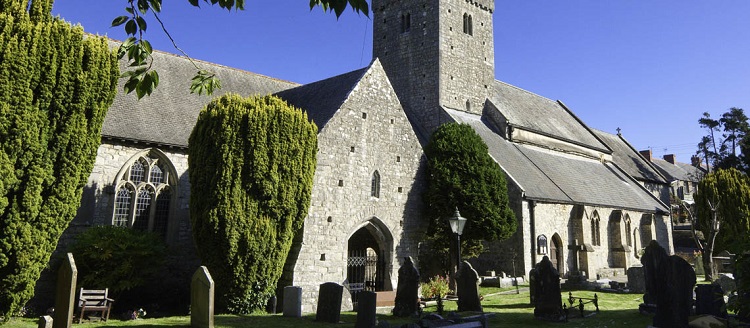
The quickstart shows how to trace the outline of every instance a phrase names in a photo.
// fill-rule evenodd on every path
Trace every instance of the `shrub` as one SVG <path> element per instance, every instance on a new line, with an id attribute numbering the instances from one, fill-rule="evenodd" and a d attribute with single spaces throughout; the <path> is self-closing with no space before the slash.
<path id="1" fill-rule="evenodd" d="M 84 36 L 83 29 L 51 16 L 52 0 L 5 0 L 0 2 L 0 320 L 7 320 L 14 314 L 32 297 L 36 283 L 42 271 L 48 263 L 61 235 L 75 215 L 80 203 L 83 188 L 92 170 L 101 136 L 101 126 L 107 110 L 114 98 L 118 74 L 117 61 L 103 38 Z"/>
<path id="2" fill-rule="evenodd" d="M 89 229 L 77 236 L 75 242 L 71 247 L 78 271 L 78 286 L 88 288 L 109 288 L 112 293 L 116 295 L 124 291 L 144 286 L 163 269 L 166 245 L 157 234 L 145 232 L 123 227 L 109 226 L 97 226 Z"/>
<path id="3" fill-rule="evenodd" d="M 426 299 L 440 298 L 444 298 L 448 293 L 452 293 L 449 287 L 449 282 L 447 277 L 438 275 L 432 278 L 426 283 L 422 283 L 421 287 L 422 291 L 422 297 Z"/>
<path id="4" fill-rule="evenodd" d="M 317 128 L 301 110 L 292 107 L 279 98 L 274 96 L 243 98 L 236 95 L 227 95 L 212 101 L 200 114 L 189 140 L 189 176 L 192 191 L 190 198 L 190 216 L 198 254 L 216 282 L 216 308 L 218 312 L 228 311 L 243 314 L 262 308 L 274 290 L 279 279 L 294 237 L 301 229 L 309 208 L 317 149 Z"/>

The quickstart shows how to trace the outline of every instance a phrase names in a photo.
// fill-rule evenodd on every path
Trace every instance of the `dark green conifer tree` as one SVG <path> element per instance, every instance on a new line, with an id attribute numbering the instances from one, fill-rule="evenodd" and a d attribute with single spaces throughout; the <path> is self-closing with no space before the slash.
<path id="1" fill-rule="evenodd" d="M 0 318 L 6 321 L 20 309 L 33 295 L 34 286 L 57 244 L 62 233 L 74 216 L 79 205 L 83 188 L 92 169 L 100 139 L 101 126 L 107 109 L 113 101 L 119 73 L 116 59 L 104 39 L 84 35 L 83 30 L 51 16 L 52 0 L 0 0 Z"/>
<path id="2" fill-rule="evenodd" d="M 194 237 L 200 258 L 216 282 L 217 310 L 235 313 L 247 313 L 263 307 L 274 291 L 295 234 L 300 230 L 309 208 L 317 150 L 317 128 L 301 110 L 289 106 L 282 100 L 274 96 L 244 98 L 234 95 L 227 95 L 212 101 L 201 113 L 189 140 L 189 174 L 191 187 L 190 210 Z"/>

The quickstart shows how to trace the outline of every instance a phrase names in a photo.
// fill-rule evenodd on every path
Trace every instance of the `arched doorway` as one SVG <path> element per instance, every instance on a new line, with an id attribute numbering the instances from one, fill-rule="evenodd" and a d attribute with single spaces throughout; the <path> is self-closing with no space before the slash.
<path id="1" fill-rule="evenodd" d="M 563 276 L 564 262 L 562 241 L 559 235 L 556 232 L 552 237 L 550 245 L 550 261 L 552 262 L 553 266 L 557 270 L 561 277 Z"/>
<path id="2" fill-rule="evenodd" d="M 347 279 L 348 289 L 351 294 L 354 310 L 357 310 L 358 294 L 363 291 L 381 291 L 392 290 L 390 273 L 393 241 L 390 233 L 380 220 L 373 218 L 362 225 L 349 237 L 347 247 Z"/>

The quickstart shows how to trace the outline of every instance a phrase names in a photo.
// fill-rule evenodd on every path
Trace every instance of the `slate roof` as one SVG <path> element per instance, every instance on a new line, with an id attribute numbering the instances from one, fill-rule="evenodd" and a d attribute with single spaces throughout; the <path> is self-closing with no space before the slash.
<path id="1" fill-rule="evenodd" d="M 487 122 L 477 115 L 449 109 L 444 110 L 458 122 L 470 124 L 488 146 L 490 154 L 506 173 L 524 192 L 526 198 L 536 200 L 549 202 L 603 206 L 621 209 L 649 212 L 668 212 L 668 208 L 613 163 L 603 163 L 597 160 L 544 149 L 533 146 L 509 142 L 491 129 Z"/>
<path id="2" fill-rule="evenodd" d="M 321 129 L 325 126 L 330 119 L 348 97 L 350 93 L 371 66 L 319 81 L 303 85 L 276 93 L 280 97 L 296 107 L 300 108 L 306 111 L 309 118 Z"/>
<path id="3" fill-rule="evenodd" d="M 511 125 L 546 135 L 608 153 L 610 150 L 600 141 L 594 135 L 582 121 L 560 103 L 506 83 L 496 80 L 494 86 L 494 92 L 491 96 L 490 100 Z"/>
<path id="4" fill-rule="evenodd" d="M 670 182 L 675 181 L 686 181 L 699 182 L 702 176 L 706 174 L 704 170 L 693 166 L 689 164 L 677 162 L 673 164 L 662 159 L 652 158 L 652 162 L 662 174 L 668 178 Z"/>
<path id="5" fill-rule="evenodd" d="M 621 135 L 617 135 L 594 129 L 591 130 L 606 144 L 612 149 L 613 161 L 629 175 L 639 180 L 667 184 L 668 182 L 662 174 L 636 151 Z"/>
<path id="6" fill-rule="evenodd" d="M 122 91 L 123 79 L 118 87 L 118 93 L 105 118 L 102 129 L 102 137 L 182 147 L 187 147 L 188 138 L 197 119 L 199 113 L 212 98 L 231 92 L 244 96 L 269 94 L 294 87 L 298 84 L 207 62 L 197 61 L 199 66 L 216 73 L 223 87 L 211 96 L 188 93 L 192 78 L 197 70 L 186 58 L 162 52 L 154 51 L 153 68 L 159 72 L 160 83 L 152 95 L 137 100 L 135 93 L 127 94 Z M 110 42 L 111 47 L 118 47 L 118 43 Z"/>

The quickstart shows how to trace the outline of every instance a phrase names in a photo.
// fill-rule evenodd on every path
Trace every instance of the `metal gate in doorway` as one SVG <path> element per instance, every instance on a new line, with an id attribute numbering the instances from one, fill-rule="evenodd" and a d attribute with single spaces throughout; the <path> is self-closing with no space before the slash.
<path id="1" fill-rule="evenodd" d="M 371 248 L 365 249 L 349 250 L 347 264 L 347 277 L 349 288 L 351 294 L 354 310 L 357 311 L 358 299 L 358 294 L 363 291 L 382 291 L 384 286 L 385 261 L 383 255 L 377 253 Z"/>

